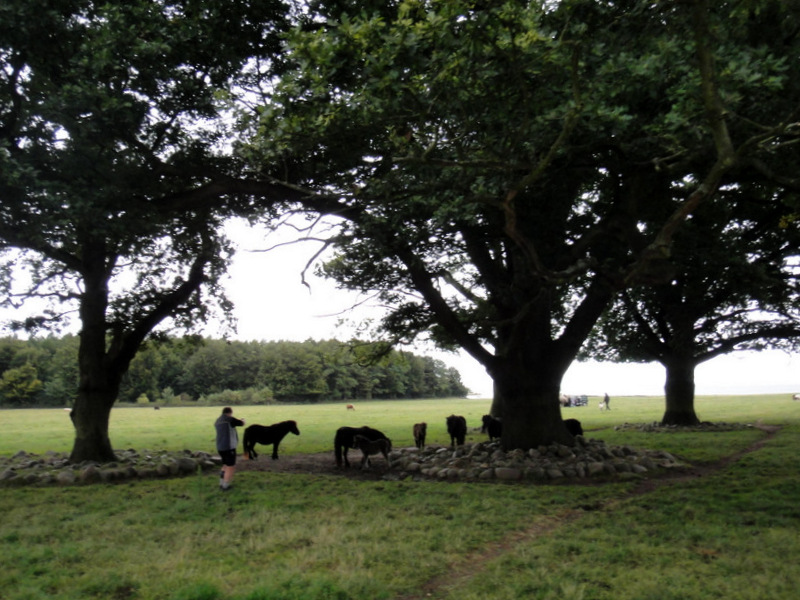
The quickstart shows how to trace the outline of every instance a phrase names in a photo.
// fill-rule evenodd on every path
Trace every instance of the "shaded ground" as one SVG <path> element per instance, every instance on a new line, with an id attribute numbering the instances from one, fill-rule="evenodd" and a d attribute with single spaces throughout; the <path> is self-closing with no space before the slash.
<path id="1" fill-rule="evenodd" d="M 333 451 L 313 454 L 279 454 L 277 461 L 271 458 L 272 446 L 259 446 L 255 448 L 259 455 L 255 460 L 248 460 L 240 456 L 237 462 L 237 471 L 242 472 L 267 472 L 324 475 L 342 477 L 359 480 L 380 480 L 389 471 L 383 458 L 379 456 L 372 457 L 372 467 L 364 471 L 359 468 L 362 454 L 359 450 L 350 450 L 348 457 L 351 464 L 350 468 L 337 468 Z M 767 434 L 766 437 L 740 452 L 710 464 L 698 465 L 673 469 L 649 476 L 636 488 L 644 494 L 662 484 L 666 480 L 673 481 L 677 479 L 699 477 L 718 470 L 737 460 L 742 456 L 759 448 L 767 441 L 776 434 L 780 427 L 776 426 L 755 425 Z M 602 484 L 608 480 L 587 479 L 578 480 L 570 479 L 567 484 L 587 485 Z"/>
<path id="2" fill-rule="evenodd" d="M 279 453 L 279 459 L 275 460 L 271 458 L 272 446 L 257 446 L 256 450 L 259 454 L 255 460 L 248 460 L 240 456 L 237 460 L 237 471 L 242 472 L 250 471 L 338 476 L 344 476 L 351 479 L 364 480 L 380 480 L 388 469 L 385 461 L 382 456 L 372 457 L 371 461 L 372 465 L 369 469 L 362 471 L 359 467 L 362 455 L 359 450 L 351 450 L 348 454 L 351 468 L 337 468 L 333 451 L 313 454 L 292 454 L 286 455 Z"/>

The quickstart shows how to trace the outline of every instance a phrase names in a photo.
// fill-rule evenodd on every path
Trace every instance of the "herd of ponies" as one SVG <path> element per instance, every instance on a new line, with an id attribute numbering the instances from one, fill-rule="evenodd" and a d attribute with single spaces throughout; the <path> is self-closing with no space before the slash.
<path id="1" fill-rule="evenodd" d="M 389 457 L 392 447 L 391 441 L 383 432 L 367 426 L 357 427 L 344 426 L 337 429 L 334 440 L 334 452 L 337 468 L 349 468 L 348 449 L 360 449 L 362 454 L 360 468 L 365 469 L 370 466 L 370 456 L 382 455 L 388 464 Z M 278 448 L 280 443 L 288 433 L 300 435 L 296 421 L 288 420 L 267 426 L 261 425 L 249 425 L 244 431 L 244 455 L 251 460 L 257 459 L 258 454 L 255 449 L 256 444 L 273 446 L 272 459 L 278 459 Z M 447 431 L 450 437 L 451 448 L 464 444 L 468 429 L 466 418 L 459 415 L 451 415 L 446 418 Z M 480 432 L 488 435 L 490 442 L 499 439 L 502 433 L 502 420 L 489 415 L 483 415 Z M 421 422 L 413 425 L 413 435 L 416 447 L 422 450 L 425 446 L 427 423 Z M 578 419 L 567 419 L 563 422 L 572 436 L 583 435 L 582 427 Z M 353 405 L 347 405 L 347 410 L 354 410 Z"/>

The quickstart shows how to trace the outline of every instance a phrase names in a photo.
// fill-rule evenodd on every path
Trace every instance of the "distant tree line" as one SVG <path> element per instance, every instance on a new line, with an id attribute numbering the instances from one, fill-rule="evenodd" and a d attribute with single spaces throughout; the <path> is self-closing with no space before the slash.
<path id="1" fill-rule="evenodd" d="M 244 342 L 186 337 L 149 343 L 137 355 L 123 381 L 118 401 L 132 403 L 152 403 L 261 404 L 275 402 L 313 402 L 360 399 L 399 399 L 449 397 L 465 397 L 468 392 L 457 369 L 448 366 L 441 360 L 392 349 L 377 358 L 369 345 L 336 341 L 274 342 Z M 26 340 L 0 337 L 0 407 L 71 406 L 76 396 L 78 380 L 78 336 L 68 336 Z"/>

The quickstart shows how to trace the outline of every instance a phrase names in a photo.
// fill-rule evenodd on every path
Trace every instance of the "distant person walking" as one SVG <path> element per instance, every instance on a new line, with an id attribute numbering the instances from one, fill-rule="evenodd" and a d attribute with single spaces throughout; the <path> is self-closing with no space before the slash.
<path id="1" fill-rule="evenodd" d="M 220 481 L 220 488 L 224 491 L 231 489 L 231 485 L 235 471 L 238 441 L 238 435 L 235 428 L 246 425 L 244 421 L 233 417 L 233 411 L 231 407 L 225 407 L 215 423 L 217 451 L 221 457 L 223 466 Z"/>
<path id="2" fill-rule="evenodd" d="M 605 410 L 610 410 L 610 398 L 608 394 L 606 393 L 605 392 L 604 399 Z"/>

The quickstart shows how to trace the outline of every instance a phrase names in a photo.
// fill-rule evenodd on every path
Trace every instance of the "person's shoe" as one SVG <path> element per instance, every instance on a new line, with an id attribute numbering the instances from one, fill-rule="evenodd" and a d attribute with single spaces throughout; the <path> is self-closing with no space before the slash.
<path id="1" fill-rule="evenodd" d="M 223 491 L 230 491 L 233 487 L 234 486 L 230 485 L 226 487 L 225 486 L 221 486 L 220 489 Z"/>

